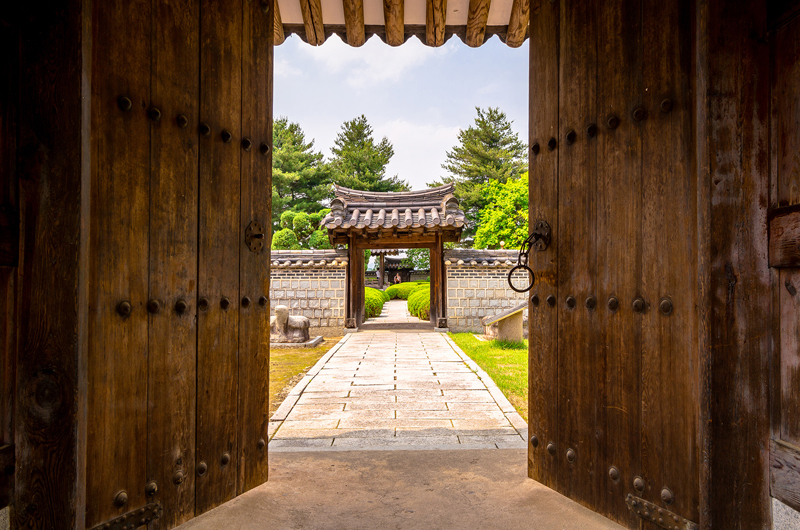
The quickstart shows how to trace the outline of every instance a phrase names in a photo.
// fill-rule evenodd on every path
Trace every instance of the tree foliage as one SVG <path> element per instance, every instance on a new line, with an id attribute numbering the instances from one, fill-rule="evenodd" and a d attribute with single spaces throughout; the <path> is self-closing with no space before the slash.
<path id="1" fill-rule="evenodd" d="M 384 192 L 393 191 L 405 191 L 411 188 L 407 183 L 396 176 L 386 177 L 386 167 L 394 153 L 392 145 L 386 137 L 382 138 L 380 142 L 376 143 L 373 137 L 373 131 L 365 116 L 361 116 L 345 122 L 335 140 L 335 146 L 332 150 L 333 156 L 330 165 L 333 181 L 344 187 L 366 191 Z"/>
<path id="2" fill-rule="evenodd" d="M 507 180 L 504 184 L 498 181 L 490 182 L 483 187 L 483 192 L 488 204 L 479 212 L 479 221 L 474 240 L 474 248 L 498 249 L 502 240 L 505 244 L 505 248 L 518 249 L 528 236 L 528 185 L 527 172 L 518 178 Z"/>
<path id="3" fill-rule="evenodd" d="M 414 248 L 405 250 L 406 255 L 401 261 L 401 266 L 415 270 L 430 270 L 430 251 L 426 248 Z"/>
<path id="4" fill-rule="evenodd" d="M 459 144 L 446 154 L 446 162 L 441 166 L 450 174 L 429 185 L 436 186 L 445 183 L 455 183 L 455 194 L 465 212 L 468 222 L 464 232 L 464 237 L 474 236 L 476 230 L 480 212 L 488 202 L 482 189 L 491 182 L 504 183 L 510 179 L 516 179 L 527 170 L 527 149 L 511 127 L 512 123 L 500 109 L 490 107 L 486 110 L 476 107 L 477 115 L 473 125 L 460 131 L 458 136 Z"/>
<path id="5" fill-rule="evenodd" d="M 287 210 L 310 213 L 317 212 L 325 207 L 332 197 L 331 174 L 322 154 L 313 150 L 314 140 L 306 142 L 305 134 L 298 124 L 290 122 L 287 117 L 280 117 L 273 122 L 273 226 L 277 230 L 282 214 Z"/>
<path id="6" fill-rule="evenodd" d="M 325 209 L 309 214 L 304 212 L 286 211 L 280 215 L 279 225 L 281 229 L 274 234 L 272 240 L 272 248 L 292 250 L 301 249 L 332 249 L 328 236 L 327 231 L 319 227 L 321 219 L 331 210 Z"/>

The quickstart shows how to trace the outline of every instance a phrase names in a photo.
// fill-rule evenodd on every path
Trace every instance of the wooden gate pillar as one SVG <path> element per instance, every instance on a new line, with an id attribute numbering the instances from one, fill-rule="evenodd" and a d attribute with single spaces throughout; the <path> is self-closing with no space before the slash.
<path id="1" fill-rule="evenodd" d="M 705 0 L 697 3 L 696 66 L 696 102 L 699 253 L 700 432 L 700 526 L 705 529 L 771 529 L 771 509 L 769 479 L 769 455 L 768 362 L 772 346 L 770 332 L 770 281 L 766 232 L 769 191 L 769 162 L 770 66 L 765 3 L 724 0 Z"/>
<path id="2" fill-rule="evenodd" d="M 70 0 L 34 6 L 20 18 L 20 73 L 18 142 L 20 186 L 24 232 L 20 262 L 24 279 L 19 288 L 19 305 L 15 429 L 16 461 L 14 514 L 18 528 L 84 529 L 85 505 L 87 358 L 87 291 L 90 169 L 91 41 L 91 0 Z"/>
<path id="3" fill-rule="evenodd" d="M 431 293 L 430 316 L 431 322 L 435 327 L 439 327 L 439 319 L 447 319 L 446 300 L 446 281 L 443 256 L 443 240 L 442 236 L 437 234 L 435 238 L 435 242 L 433 246 L 430 250 L 430 267 Z"/>

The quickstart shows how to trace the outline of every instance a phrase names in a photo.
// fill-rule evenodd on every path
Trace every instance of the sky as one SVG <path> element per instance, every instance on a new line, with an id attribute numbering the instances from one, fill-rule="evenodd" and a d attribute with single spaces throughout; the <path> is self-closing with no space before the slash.
<path id="1" fill-rule="evenodd" d="M 322 46 L 312 47 L 293 35 L 275 49 L 274 114 L 300 124 L 308 139 L 315 139 L 315 149 L 330 159 L 334 140 L 343 122 L 364 114 L 373 128 L 376 142 L 385 135 L 394 146 L 394 155 L 387 168 L 387 175 L 397 175 L 410 183 L 413 189 L 421 189 L 446 173 L 441 167 L 447 152 L 457 145 L 458 130 L 469 128 L 476 116 L 475 107 L 498 107 L 506 113 L 523 142 L 527 144 L 528 90 L 528 42 L 514 50 L 494 36 L 478 49 L 469 48 L 454 36 L 440 48 L 425 47 L 415 36 L 400 47 L 389 47 L 375 35 L 359 48 L 350 47 L 333 34 Z"/>

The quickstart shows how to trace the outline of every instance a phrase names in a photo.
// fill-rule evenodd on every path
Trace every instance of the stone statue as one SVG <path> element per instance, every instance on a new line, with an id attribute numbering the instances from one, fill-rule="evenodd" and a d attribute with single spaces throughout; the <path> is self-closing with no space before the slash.
<path id="1" fill-rule="evenodd" d="M 310 340 L 309 332 L 310 322 L 308 318 L 304 316 L 293 316 L 289 315 L 289 307 L 282 305 L 278 305 L 275 309 L 275 316 L 270 318 L 270 342 L 283 343 L 304 343 Z"/>

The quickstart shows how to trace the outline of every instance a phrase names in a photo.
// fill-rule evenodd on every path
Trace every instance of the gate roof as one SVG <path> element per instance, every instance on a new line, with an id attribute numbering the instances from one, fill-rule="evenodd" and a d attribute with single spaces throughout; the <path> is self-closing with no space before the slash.
<path id="1" fill-rule="evenodd" d="M 519 47 L 527 37 L 529 17 L 529 0 L 276 0 L 275 21 L 275 44 L 282 44 L 286 35 L 295 34 L 311 45 L 320 45 L 333 33 L 352 46 L 361 46 L 371 35 L 377 35 L 385 42 L 393 46 L 401 45 L 412 36 L 417 36 L 422 43 L 431 46 L 441 46 L 454 34 L 471 47 L 480 46 L 494 34 L 511 47 Z"/>
<path id="2" fill-rule="evenodd" d="M 347 244 L 350 237 L 354 236 L 378 248 L 405 248 L 433 244 L 435 235 L 441 235 L 443 241 L 459 241 L 465 222 L 465 216 L 453 194 L 454 186 L 450 184 L 420 191 L 400 192 L 366 192 L 335 186 L 335 197 L 331 204 L 331 211 L 321 222 L 321 226 L 327 229 L 332 244 Z"/>

